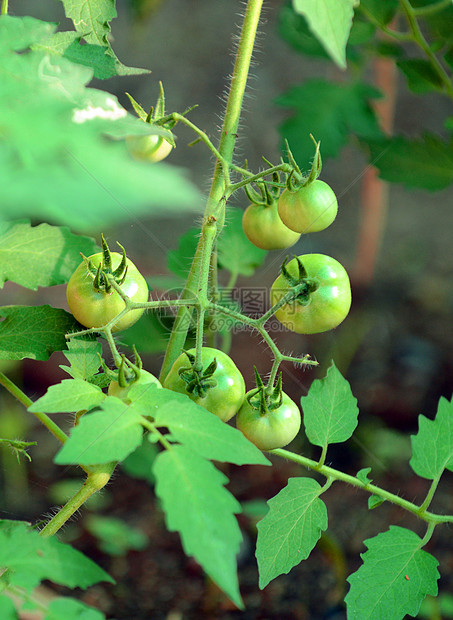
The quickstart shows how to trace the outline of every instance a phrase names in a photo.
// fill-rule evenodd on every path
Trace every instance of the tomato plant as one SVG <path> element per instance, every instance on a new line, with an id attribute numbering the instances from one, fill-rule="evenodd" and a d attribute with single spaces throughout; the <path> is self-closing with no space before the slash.
<path id="1" fill-rule="evenodd" d="M 249 512 L 236 519 L 241 506 L 227 485 L 227 473 L 245 506 L 248 496 L 269 502 L 269 509 L 257 526 L 256 552 L 260 589 L 308 557 L 328 524 L 328 493 L 333 482 L 345 483 L 368 495 L 368 508 L 390 503 L 417 519 L 417 533 L 398 524 L 366 541 L 360 569 L 348 577 L 347 617 L 401 618 L 418 615 L 424 596 L 437 594 L 438 563 L 431 553 L 442 524 L 453 523 L 453 515 L 433 512 L 434 495 L 451 465 L 453 401 L 441 396 L 437 416 L 419 418 L 419 431 L 411 437 L 410 467 L 420 480 L 410 487 L 408 500 L 379 486 L 379 468 L 348 466 L 348 472 L 338 470 L 330 446 L 350 440 L 358 424 L 358 404 L 347 381 L 332 362 L 325 376 L 311 380 L 305 370 L 325 360 L 327 347 L 346 366 L 358 351 L 363 330 L 310 340 L 314 351 L 300 353 L 308 339 L 284 336 L 284 350 L 270 331 L 272 313 L 294 333 L 317 333 L 334 328 L 346 317 L 352 301 L 349 280 L 344 268 L 330 256 L 307 253 L 285 264 L 271 291 L 273 307 L 266 311 L 267 287 L 258 277 L 273 266 L 263 249 L 290 248 L 304 232 L 321 231 L 334 220 L 338 205 L 331 187 L 320 180 L 323 163 L 348 148 L 347 169 L 334 171 L 341 194 L 361 182 L 359 243 L 351 243 L 355 230 L 334 241 L 346 245 L 345 255 L 357 245 L 354 279 L 362 286 L 371 284 L 387 206 L 384 179 L 409 187 L 435 191 L 452 184 L 452 118 L 429 115 L 433 130 L 407 138 L 393 124 L 397 69 L 402 71 L 412 92 L 453 99 L 452 0 L 353 1 L 323 2 L 279 2 L 279 29 L 290 44 L 317 57 L 316 78 L 295 85 L 275 101 L 292 109 L 278 131 L 284 150 L 265 151 L 277 142 L 272 118 L 261 118 L 267 109 L 268 79 L 257 81 L 259 115 L 251 109 L 253 152 L 238 156 L 236 139 L 249 146 L 240 118 L 258 29 L 264 0 L 247 0 L 225 103 L 218 132 L 206 117 L 196 124 L 211 99 L 209 89 L 218 83 L 219 65 L 200 90 L 200 57 L 205 78 L 211 61 L 216 63 L 224 24 L 202 23 L 235 3 L 192 2 L 190 20 L 161 18 L 149 29 L 133 28 L 131 43 L 155 27 L 162 31 L 150 47 L 162 53 L 161 39 L 179 44 L 184 55 L 196 50 L 198 65 L 180 81 L 181 56 L 168 60 L 166 80 L 192 86 L 201 99 L 200 110 L 167 111 L 161 82 L 156 104 L 150 106 L 147 76 L 132 82 L 146 97 L 145 108 L 122 88 L 120 76 L 144 74 L 149 68 L 127 67 L 115 56 L 110 35 L 116 1 L 61 0 L 66 20 L 17 16 L 25 9 L 15 0 L 0 0 L 0 168 L 5 179 L 0 206 L 0 285 L 4 304 L 0 309 L 0 439 L 2 518 L 0 522 L 0 617 L 16 618 L 27 608 L 47 618 L 117 617 L 169 615 L 189 602 L 177 600 L 184 588 L 158 588 L 140 609 L 140 593 L 147 593 L 150 580 L 131 570 L 130 589 L 96 586 L 98 595 L 61 596 L 63 586 L 87 588 L 125 574 L 130 558 L 96 564 L 89 558 L 92 538 L 122 537 L 121 551 L 149 553 L 165 581 L 174 577 L 174 563 L 162 562 L 156 552 L 169 550 L 167 543 L 144 550 L 143 536 L 125 523 L 130 518 L 154 536 L 162 523 L 181 535 L 182 546 L 238 608 L 268 602 L 285 584 L 262 597 L 248 585 L 242 601 L 236 561 Z M 402 345 L 403 354 L 385 349 L 392 379 L 409 371 L 401 386 L 418 385 L 410 399 L 385 399 L 411 407 L 426 385 L 425 368 L 435 376 L 438 357 L 418 337 L 421 323 L 430 323 L 431 264 L 423 275 L 419 259 L 411 299 L 417 301 L 416 342 Z M 120 470 L 149 483 L 149 489 L 120 479 L 110 492 L 112 510 L 125 516 L 124 524 L 100 518 L 80 546 L 86 555 L 59 541 L 55 534 Z M 125 231 L 132 224 L 146 236 L 143 259 L 158 291 L 150 301 L 146 282 L 124 253 L 97 252 L 95 237 L 101 229 Z M 82 474 L 65 481 L 78 487 L 54 500 L 62 506 L 37 523 L 33 487 L 64 475 L 70 466 Z M 200 575 L 190 574 L 196 588 L 195 606 L 210 615 L 228 607 Z M 67 375 L 46 388 L 26 374 L 54 354 L 67 358 L 58 368 Z M 386 305 L 409 269 L 390 252 L 382 268 Z M 258 359 L 267 380 L 266 387 L 256 369 L 256 389 L 248 392 L 234 360 L 239 352 L 245 369 Z M 333 610 L 311 608 L 311 598 L 337 603 L 339 588 L 297 602 L 309 617 L 329 617 Z M 294 63 L 281 63 L 272 45 L 270 71 L 278 66 L 278 83 L 295 79 Z M 128 2 L 122 8 L 147 16 L 176 3 Z M 300 394 L 306 445 L 300 452 L 283 449 L 298 432 L 302 416 L 293 389 Z M 190 209 L 199 225 L 164 254 L 167 231 L 172 247 Z M 344 71 L 340 80 L 323 79 L 321 66 L 330 55 Z M 212 53 L 198 54 L 193 32 L 214 33 Z M 179 164 L 146 165 L 133 159 L 161 161 L 178 141 L 181 146 Z M 140 354 L 159 356 L 161 382 L 144 370 Z M 20 305 L 39 287 L 54 287 L 45 304 Z M 36 585 L 54 580 L 57 592 L 42 597 Z M 383 459 L 404 459 L 399 440 Z M 191 180 L 201 172 L 211 185 L 200 190 Z M 383 92 L 379 108 L 371 101 L 380 94 L 369 82 L 373 77 Z M 268 608 L 246 610 L 251 617 L 269 617 Z M 362 457 L 380 446 L 373 426 L 372 439 Z M 67 282 L 69 314 L 58 298 Z M 149 320 L 120 335 L 147 310 Z M 115 77 L 113 88 L 102 91 L 99 80 Z M 211 171 L 195 169 L 204 157 L 213 163 Z M 60 447 L 41 439 L 38 423 Z M 292 609 L 274 606 L 277 617 L 286 617 Z M 272 499 L 269 493 L 279 479 L 285 484 Z M 157 231 L 142 223 L 158 216 Z M 436 209 L 430 209 L 429 228 L 434 230 Z M 30 290 L 9 303 L 21 286 Z M 237 428 L 226 423 L 237 412 Z M 94 601 L 101 609 L 88 608 L 84 600 Z M 348 158 L 359 143 L 360 156 Z M 404 330 L 412 327 L 405 313 Z M 184 155 L 192 170 L 184 170 Z"/>
<path id="2" fill-rule="evenodd" d="M 294 439 L 300 430 L 301 422 L 300 410 L 294 401 L 285 393 L 281 393 L 281 401 L 279 405 L 266 411 L 262 411 L 259 403 L 252 404 L 256 390 L 251 390 L 246 394 L 244 402 L 236 417 L 236 426 L 252 443 L 262 450 L 271 450 L 284 447 Z"/>
<path id="3" fill-rule="evenodd" d="M 125 303 L 117 291 L 112 288 L 106 290 L 105 282 L 101 282 L 98 289 L 95 284 L 96 270 L 103 264 L 104 254 L 101 252 L 90 256 L 88 260 L 94 270 L 90 269 L 85 260 L 81 262 L 70 278 L 67 287 L 67 300 L 70 310 L 79 323 L 88 328 L 102 327 L 116 317 L 125 307 Z M 149 290 L 146 281 L 131 260 L 126 258 L 126 268 L 124 278 L 120 285 L 123 292 L 132 302 L 144 302 L 148 300 Z M 144 309 L 135 309 L 127 313 L 114 324 L 112 331 L 118 331 L 126 329 L 135 323 L 143 315 Z M 120 254 L 112 251 L 111 256 L 112 263 L 110 273 L 119 268 L 124 257 Z"/>
<path id="4" fill-rule="evenodd" d="M 194 374 L 187 354 L 183 353 L 177 358 L 163 383 L 165 388 L 188 395 L 193 401 L 202 406 L 226 422 L 234 416 L 242 404 L 245 394 L 245 385 L 243 377 L 232 359 L 222 351 L 208 347 L 202 347 L 202 361 L 203 371 Z M 187 353 L 192 357 L 195 353 L 195 349 L 190 349 Z"/>
<path id="5" fill-rule="evenodd" d="M 300 234 L 287 227 L 280 219 L 277 208 L 277 203 L 275 202 L 270 205 L 258 205 L 252 204 L 248 206 L 243 215 L 243 229 L 248 239 L 256 246 L 265 250 L 276 250 L 290 247 L 296 243 L 300 238 Z"/>
<path id="6" fill-rule="evenodd" d="M 284 189 L 278 200 L 278 213 L 283 223 L 290 229 L 299 233 L 307 233 L 321 231 L 328 227 L 335 220 L 338 209 L 338 203 L 334 192 L 328 184 L 320 180 L 316 180 L 295 190 Z"/>
<path id="7" fill-rule="evenodd" d="M 292 331 L 303 334 L 312 334 L 327 331 L 336 327 L 345 319 L 349 312 L 351 304 L 351 291 L 348 274 L 340 263 L 331 257 L 320 254 L 306 254 L 293 259 L 285 266 L 284 272 L 273 283 L 270 294 L 272 306 L 276 304 L 286 295 L 290 292 L 295 284 L 306 283 L 298 296 L 284 305 L 275 312 L 276 318 L 286 327 Z M 305 273 L 300 277 L 300 264 L 304 267 Z"/>

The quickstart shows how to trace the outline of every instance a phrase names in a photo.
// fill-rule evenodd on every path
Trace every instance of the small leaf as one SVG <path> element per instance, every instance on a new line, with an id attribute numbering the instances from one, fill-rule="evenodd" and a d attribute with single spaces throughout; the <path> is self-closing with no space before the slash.
<path id="1" fill-rule="evenodd" d="M 97 250 L 97 246 L 93 239 L 72 234 L 66 227 L 55 227 L 44 223 L 33 227 L 27 219 L 14 222 L 0 222 L 0 289 L 6 281 L 10 281 L 33 290 L 43 287 L 53 286 L 67 282 L 74 271 L 81 261 L 80 252 L 86 255 L 94 254 Z"/>
<path id="2" fill-rule="evenodd" d="M 453 472 L 453 397 L 450 402 L 442 396 L 439 401 L 437 413 L 435 419 L 431 420 L 422 415 L 419 416 L 419 432 L 411 437 L 412 447 L 412 456 L 410 464 L 414 472 L 421 477 L 433 480 L 442 474 L 445 468 Z"/>
<path id="3" fill-rule="evenodd" d="M 385 501 L 382 497 L 375 495 L 371 495 L 368 499 L 368 506 L 369 510 L 371 510 L 375 508 L 380 506 Z"/>
<path id="4" fill-rule="evenodd" d="M 400 620 L 408 614 L 415 617 L 426 594 L 437 595 L 437 581 L 440 575 L 437 570 L 438 562 L 433 556 L 421 549 L 422 541 L 413 531 L 392 525 L 389 530 L 365 541 L 368 550 L 362 555 L 363 565 L 347 579 L 351 586 L 345 599 L 348 613 L 348 620 L 374 620 L 378 618 L 388 620 Z"/>
<path id="5" fill-rule="evenodd" d="M 411 139 L 400 136 L 375 141 L 367 139 L 365 141 L 370 149 L 370 155 L 371 163 L 378 168 L 382 179 L 395 183 L 401 183 L 410 188 L 419 188 L 433 191 L 437 191 L 448 187 L 453 181 L 453 140 L 447 141 L 432 134 L 426 134 L 421 138 Z"/>
<path id="6" fill-rule="evenodd" d="M 357 0 L 293 0 L 293 6 L 295 11 L 305 16 L 312 31 L 325 48 L 335 63 L 342 69 L 346 69 L 346 57 L 345 52 L 347 42 L 351 28 L 354 12 L 354 7 L 358 4 Z"/>
<path id="7" fill-rule="evenodd" d="M 304 414 L 303 419 L 307 436 L 310 442 L 314 445 L 325 447 L 329 444 L 343 442 L 351 437 L 358 423 L 358 412 L 357 401 L 352 394 L 350 386 L 332 362 L 327 372 L 327 376 L 323 379 L 314 380 L 310 388 L 307 396 L 300 398 Z"/>
<path id="8" fill-rule="evenodd" d="M 294 86 L 276 99 L 277 105 L 293 109 L 293 114 L 279 127 L 282 138 L 287 139 L 296 160 L 302 169 L 306 169 L 313 156 L 313 144 L 309 136 L 311 132 L 321 143 L 321 152 L 323 160 L 337 156 L 341 148 L 347 144 L 350 134 L 369 139 L 379 139 L 382 135 L 373 109 L 370 104 L 370 100 L 381 96 L 379 91 L 363 83 L 352 83 L 348 84 L 331 82 L 320 79 L 307 80 L 302 86 Z"/>
<path id="9" fill-rule="evenodd" d="M 186 554 L 195 557 L 205 571 L 234 602 L 238 607 L 243 608 L 238 586 L 236 563 L 236 555 L 239 549 L 241 535 L 234 513 L 240 512 L 240 505 L 235 499 L 223 486 L 229 480 L 209 462 L 183 446 L 172 446 L 172 448 L 160 454 L 157 458 L 153 468 L 156 479 L 156 494 L 160 499 L 166 515 L 167 528 L 171 531 L 179 531 Z"/>
<path id="10" fill-rule="evenodd" d="M 64 310 L 45 305 L 43 306 L 10 306 L 0 307 L 0 315 L 4 320 L 0 321 L 0 359 L 20 360 L 26 358 L 41 360 L 47 360 L 53 352 L 65 350 L 67 346 L 65 334 L 79 330 L 80 326 L 71 314 Z"/>
<path id="11" fill-rule="evenodd" d="M 64 544 L 54 537 L 48 538 L 41 537 L 37 531 L 24 522 L 0 520 L 0 565 L 11 570 L 8 574 L 9 583 L 22 587 L 29 591 L 36 587 L 42 580 L 48 579 L 56 583 L 74 588 L 77 587 L 86 588 L 100 581 L 114 582 L 108 574 L 80 552 L 74 549 L 70 545 Z"/>
<path id="12" fill-rule="evenodd" d="M 70 363 L 70 367 L 63 365 L 59 366 L 74 378 L 82 379 L 86 380 L 90 379 L 98 372 L 100 364 L 99 357 L 102 353 L 102 345 L 97 341 L 93 339 L 83 339 L 79 337 L 73 338 L 67 341 L 68 350 L 63 353 Z"/>
<path id="13" fill-rule="evenodd" d="M 316 543 L 319 539 L 322 531 L 327 529 L 327 512 L 325 504 L 319 497 L 322 492 L 321 486 L 313 479 L 300 477 L 288 479 L 288 485 L 269 501 L 269 513 L 257 524 L 258 532 L 256 555 L 260 574 L 259 585 L 262 590 L 270 581 L 281 574 L 286 574 L 297 564 L 308 557 Z"/>
<path id="14" fill-rule="evenodd" d="M 417 94 L 421 94 L 428 93 L 434 90 L 442 91 L 444 86 L 443 83 L 438 74 L 433 68 L 432 64 L 428 60 L 420 59 L 402 59 L 397 61 L 397 65 L 405 75 L 408 81 L 408 86 L 411 91 Z"/>
<path id="15" fill-rule="evenodd" d="M 69 438 L 54 458 L 54 462 L 61 465 L 70 464 L 90 465 L 108 463 L 114 461 L 122 461 L 141 444 L 143 432 L 141 424 L 142 416 L 134 410 L 133 406 L 128 406 L 118 399 L 113 397 L 107 397 L 101 406 L 102 410 L 86 414 L 81 418 L 78 424 L 72 430 Z"/>
<path id="16" fill-rule="evenodd" d="M 64 379 L 60 383 L 50 386 L 45 395 L 40 398 L 31 405 L 28 410 L 34 412 L 55 413 L 76 412 L 84 409 L 88 410 L 97 406 L 105 399 L 105 395 L 101 389 L 81 379 Z"/>
<path id="17" fill-rule="evenodd" d="M 357 472 L 356 477 L 364 484 L 368 484 L 372 482 L 372 479 L 367 475 L 371 472 L 371 467 L 367 467 L 362 469 Z"/>

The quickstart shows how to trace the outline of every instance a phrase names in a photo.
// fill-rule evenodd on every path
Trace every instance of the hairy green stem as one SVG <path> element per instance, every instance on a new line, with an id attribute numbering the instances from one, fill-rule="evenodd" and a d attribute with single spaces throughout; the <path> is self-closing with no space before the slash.
<path id="1" fill-rule="evenodd" d="M 110 479 L 116 464 L 117 463 L 110 463 L 97 466 L 90 471 L 83 486 L 76 493 L 61 509 L 46 525 L 40 532 L 40 536 L 49 537 L 55 534 L 74 514 L 92 495 L 104 487 Z"/>
<path id="2" fill-rule="evenodd" d="M 12 395 L 28 409 L 34 402 L 7 377 L 2 373 L 0 371 L 0 384 L 4 386 Z M 30 412 L 62 443 L 64 444 L 68 437 L 60 428 L 60 427 L 51 420 L 45 413 L 39 412 Z"/>
<path id="3" fill-rule="evenodd" d="M 220 231 L 224 222 L 224 195 L 225 189 L 229 182 L 228 168 L 232 166 L 233 155 L 240 115 L 257 29 L 262 7 L 263 0 L 248 0 L 231 81 L 218 150 L 221 159 L 217 158 L 210 191 L 204 212 L 204 223 L 211 215 L 216 215 L 218 220 L 217 235 Z M 185 342 L 190 321 L 186 319 L 189 311 L 181 309 L 178 313 L 174 324 L 160 374 L 160 381 L 164 380 Z M 182 296 L 185 300 L 197 286 L 199 275 L 199 267 L 204 239 L 200 239 Z M 222 203 L 223 211 L 218 218 L 216 213 L 219 203 Z M 228 167 L 224 167 L 227 161 Z"/>
<path id="4" fill-rule="evenodd" d="M 269 452 L 281 457 L 299 464 L 323 475 L 328 478 L 341 481 L 364 490 L 396 505 L 434 526 L 435 524 L 442 523 L 453 522 L 453 515 L 440 515 L 426 511 L 417 505 L 373 484 L 364 482 L 358 478 L 324 465 L 321 465 L 317 462 L 284 449 L 276 449 Z"/>

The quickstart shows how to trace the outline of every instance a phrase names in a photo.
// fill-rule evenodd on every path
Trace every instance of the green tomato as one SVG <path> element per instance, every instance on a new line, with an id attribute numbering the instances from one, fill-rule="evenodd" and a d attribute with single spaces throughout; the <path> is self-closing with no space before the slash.
<path id="1" fill-rule="evenodd" d="M 160 381 L 153 375 L 147 371 L 141 370 L 140 375 L 138 379 L 130 383 L 124 387 L 120 387 L 119 383 L 114 380 L 110 382 L 108 389 L 108 396 L 114 396 L 124 401 L 126 403 L 130 405 L 131 401 L 128 397 L 128 394 L 131 388 L 136 385 L 154 384 L 158 388 L 162 388 Z"/>
<path id="2" fill-rule="evenodd" d="M 285 327 L 294 332 L 304 334 L 312 334 L 327 331 L 336 327 L 345 319 L 349 312 L 351 304 L 351 289 L 347 272 L 341 264 L 331 257 L 320 254 L 306 254 L 298 257 L 306 270 L 307 281 L 314 285 L 314 290 L 306 296 L 302 296 L 285 304 L 275 312 L 275 316 Z M 279 275 L 272 286 L 270 296 L 272 306 L 291 290 L 291 285 L 284 276 Z M 293 259 L 285 266 L 288 272 L 295 280 L 298 275 L 298 267 L 297 260 Z"/>
<path id="3" fill-rule="evenodd" d="M 294 191 L 284 190 L 278 200 L 278 213 L 283 223 L 290 229 L 299 233 L 307 233 L 321 231 L 328 227 L 335 219 L 338 209 L 338 203 L 335 194 L 328 184 L 320 180 L 315 181 Z"/>
<path id="4" fill-rule="evenodd" d="M 138 136 L 129 136 L 126 140 L 129 151 L 134 158 L 141 161 L 159 162 L 167 157 L 173 148 L 171 144 L 160 135 L 151 134 L 151 135 L 136 137 Z"/>
<path id="5" fill-rule="evenodd" d="M 72 313 L 78 322 L 88 328 L 94 328 L 104 326 L 125 308 L 125 303 L 118 293 L 113 289 L 108 293 L 102 290 L 96 291 L 93 287 L 93 276 L 83 261 L 72 274 L 67 286 L 67 302 Z M 134 302 L 144 302 L 148 301 L 149 291 L 148 286 L 145 280 L 133 263 L 127 258 L 127 271 L 125 279 L 121 286 L 122 291 Z M 118 331 L 126 329 L 135 323 L 143 315 L 144 309 L 138 309 L 127 312 L 114 326 L 113 331 Z M 102 263 L 103 252 L 91 255 L 89 259 L 95 268 Z M 122 255 L 112 251 L 112 271 L 119 265 L 122 259 Z"/>
<path id="6" fill-rule="evenodd" d="M 300 234 L 289 229 L 280 219 L 277 208 L 277 203 L 275 202 L 269 206 L 252 204 L 244 211 L 242 222 L 244 232 L 249 240 L 257 247 L 266 250 L 277 250 L 290 247 L 296 243 L 300 238 Z"/>
<path id="7" fill-rule="evenodd" d="M 202 347 L 202 360 L 203 370 L 207 369 L 211 362 L 215 359 L 217 363 L 217 367 L 211 378 L 216 381 L 216 386 L 207 388 L 204 398 L 200 396 L 195 392 L 189 394 L 186 389 L 187 384 L 179 374 L 179 370 L 190 368 L 190 363 L 186 354 L 182 353 L 175 361 L 163 383 L 163 387 L 176 392 L 187 394 L 194 402 L 210 411 L 225 422 L 231 419 L 242 405 L 245 394 L 245 382 L 239 370 L 229 356 L 223 352 L 209 347 Z M 195 349 L 191 349 L 187 352 L 195 355 Z"/>
<path id="8" fill-rule="evenodd" d="M 248 402 L 247 397 L 256 393 L 255 389 L 246 394 L 245 400 L 236 417 L 236 426 L 244 435 L 248 439 L 261 450 L 271 450 L 284 447 L 294 439 L 300 430 L 301 422 L 301 416 L 300 411 L 295 402 L 290 399 L 288 395 L 282 392 L 282 402 L 280 406 L 263 414 L 260 413 L 260 408 L 256 409 Z"/>

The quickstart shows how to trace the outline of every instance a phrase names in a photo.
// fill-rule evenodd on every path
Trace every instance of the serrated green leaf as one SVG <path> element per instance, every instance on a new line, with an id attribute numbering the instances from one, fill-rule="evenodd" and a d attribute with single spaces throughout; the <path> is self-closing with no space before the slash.
<path id="1" fill-rule="evenodd" d="M 390 530 L 364 542 L 368 550 L 362 555 L 363 565 L 347 579 L 351 586 L 345 599 L 348 613 L 348 620 L 400 620 L 407 615 L 416 616 L 423 598 L 428 594 L 437 595 L 437 581 L 440 575 L 437 570 L 438 562 L 433 556 L 421 549 L 422 541 L 414 532 L 397 526 L 390 526 Z"/>
<path id="2" fill-rule="evenodd" d="M 302 478 L 290 478 L 286 487 L 279 492 L 275 497 L 268 501 L 269 513 L 257 524 L 258 534 L 256 552 L 259 571 L 259 585 L 262 590 L 272 579 L 282 574 L 286 574 L 296 565 L 308 557 L 321 535 L 322 531 L 327 529 L 327 510 L 325 504 L 318 496 L 323 492 L 321 487 L 314 479 Z"/>
<path id="3" fill-rule="evenodd" d="M 100 364 L 99 357 L 102 353 L 102 345 L 97 340 L 91 339 L 85 339 L 79 337 L 68 339 L 67 344 L 68 350 L 63 353 L 70 363 L 70 367 L 63 365 L 59 366 L 74 378 L 87 380 L 93 377 L 98 372 Z"/>
<path id="4" fill-rule="evenodd" d="M 371 163 L 379 169 L 380 175 L 386 181 L 403 184 L 409 188 L 417 188 L 436 191 L 446 188 L 453 182 L 453 140 L 446 141 L 436 135 L 426 134 L 421 138 L 412 139 L 399 136 L 393 138 L 376 141 L 372 140 L 365 140 L 370 150 Z"/>
<path id="5" fill-rule="evenodd" d="M 368 484 L 373 481 L 372 480 L 368 475 L 371 471 L 371 467 L 367 467 L 362 469 L 357 472 L 356 477 L 364 484 Z"/>
<path id="6" fill-rule="evenodd" d="M 243 231 L 242 224 L 243 210 L 235 208 L 231 208 L 227 210 L 225 225 L 218 240 L 218 260 L 219 266 L 233 273 L 247 276 L 251 276 L 264 261 L 267 252 L 258 248 L 250 242 Z"/>
<path id="7" fill-rule="evenodd" d="M 100 581 L 114 582 L 110 576 L 82 553 L 74 549 L 70 545 L 64 544 L 54 537 L 50 538 L 43 538 L 25 522 L 6 521 L 0 521 L 0 566 L 10 569 L 8 573 L 8 582 L 30 591 L 43 580 L 48 579 L 56 583 L 70 587 L 77 587 L 86 588 Z"/>
<path id="8" fill-rule="evenodd" d="M 64 6 L 66 17 L 71 18 L 77 31 L 89 45 L 80 46 L 76 40 L 71 46 L 68 57 L 73 61 L 93 67 L 96 72 L 95 77 L 103 79 L 118 75 L 129 75 L 149 73 L 147 70 L 127 67 L 118 60 L 110 44 L 109 37 L 111 28 L 108 22 L 117 17 L 114 0 L 86 0 L 82 2 L 75 0 L 61 0 Z"/>
<path id="9" fill-rule="evenodd" d="M 78 424 L 72 430 L 69 438 L 54 458 L 54 462 L 61 465 L 70 464 L 90 465 L 108 463 L 114 461 L 122 461 L 140 445 L 142 441 L 143 430 L 141 425 L 142 419 L 141 415 L 134 410 L 133 406 L 128 406 L 117 398 L 107 397 L 101 405 L 101 410 L 86 414 L 81 418 Z"/>
<path id="10" fill-rule="evenodd" d="M 354 7 L 358 4 L 357 0 L 293 0 L 293 7 L 296 12 L 305 16 L 311 30 L 324 47 L 334 62 L 342 69 L 346 69 L 346 56 L 345 52 L 354 14 Z"/>
<path id="11" fill-rule="evenodd" d="M 453 398 L 450 402 L 442 396 L 439 401 L 437 413 L 435 419 L 431 420 L 422 415 L 419 416 L 419 432 L 411 437 L 412 449 L 412 456 L 410 464 L 414 472 L 421 477 L 433 480 L 440 476 L 445 468 L 453 472 Z"/>
<path id="12" fill-rule="evenodd" d="M 34 227 L 26 220 L 11 222 L 0 222 L 0 289 L 7 280 L 36 291 L 41 286 L 53 286 L 67 282 L 69 278 L 81 261 L 80 252 L 89 255 L 97 252 L 97 246 L 94 240 L 88 237 L 74 235 L 65 227 L 54 227 L 44 223 Z"/>
<path id="13" fill-rule="evenodd" d="M 85 604 L 78 600 L 67 597 L 52 600 L 47 607 L 47 612 L 43 620 L 105 620 L 105 615 L 98 610 Z"/>
<path id="14" fill-rule="evenodd" d="M 32 49 L 44 51 L 53 54 L 60 55 L 74 63 L 77 63 L 93 69 L 95 78 L 100 79 L 107 79 L 114 76 L 129 75 L 133 75 L 149 73 L 149 70 L 137 68 L 127 67 L 122 63 L 118 59 L 112 51 L 111 47 L 91 44 L 87 43 L 83 45 L 81 43 L 82 35 L 74 31 L 67 31 L 65 32 L 58 32 L 46 39 L 32 46 Z"/>
<path id="15" fill-rule="evenodd" d="M 159 394 L 153 395 L 153 400 L 157 402 L 158 407 L 154 422 L 159 426 L 166 426 L 170 431 L 175 439 L 205 458 L 242 465 L 247 464 L 253 464 L 270 465 L 270 462 L 259 449 L 246 439 L 242 433 L 233 427 L 221 421 L 218 417 L 195 403 L 189 398 L 184 395 L 166 390 L 159 390 Z"/>
<path id="16" fill-rule="evenodd" d="M 289 141 L 290 147 L 297 162 L 302 169 L 308 169 L 314 154 L 313 142 L 310 138 L 310 133 L 321 142 L 321 151 L 323 159 L 337 156 L 341 148 L 346 144 L 351 133 L 361 137 L 377 139 L 382 136 L 375 113 L 370 104 L 370 100 L 381 96 L 377 90 L 363 83 L 340 84 L 319 79 L 307 80 L 302 86 L 295 86 L 275 99 L 278 105 L 294 109 L 294 115 L 281 124 L 280 129 L 281 136 Z"/>
<path id="17" fill-rule="evenodd" d="M 405 75 L 407 79 L 409 89 L 416 94 L 425 94 L 434 90 L 441 91 L 443 90 L 443 83 L 438 74 L 433 68 L 432 64 L 428 60 L 422 59 L 399 59 L 396 64 Z"/>
<path id="18" fill-rule="evenodd" d="M 240 512 L 240 505 L 223 486 L 229 480 L 208 461 L 183 446 L 172 446 L 172 448 L 160 454 L 156 459 L 153 469 L 156 479 L 156 495 L 160 498 L 166 517 L 167 528 L 171 531 L 179 531 L 186 554 L 195 557 L 205 571 L 234 602 L 238 607 L 243 608 L 238 586 L 236 563 L 236 555 L 239 549 L 241 534 L 234 513 Z"/>
<path id="19" fill-rule="evenodd" d="M 342 443 L 351 437 L 358 423 L 358 413 L 357 400 L 352 394 L 350 386 L 332 362 L 325 378 L 314 380 L 306 397 L 301 397 L 301 403 L 304 414 L 303 419 L 306 433 L 309 440 L 313 445 L 324 447 L 331 443 Z"/>
<path id="20" fill-rule="evenodd" d="M 28 410 L 33 412 L 56 413 L 65 413 L 91 409 L 99 405 L 105 399 L 105 395 L 101 389 L 81 379 L 64 379 L 60 383 L 50 386 L 45 394 L 31 405 Z"/>
<path id="21" fill-rule="evenodd" d="M 17 360 L 25 358 L 40 360 L 47 360 L 53 352 L 65 350 L 67 346 L 65 334 L 77 331 L 81 327 L 70 313 L 64 310 L 45 305 L 32 307 L 24 306 L 8 306 L 0 307 L 0 317 L 4 318 L 0 323 L 0 359 L 6 359 Z"/>

